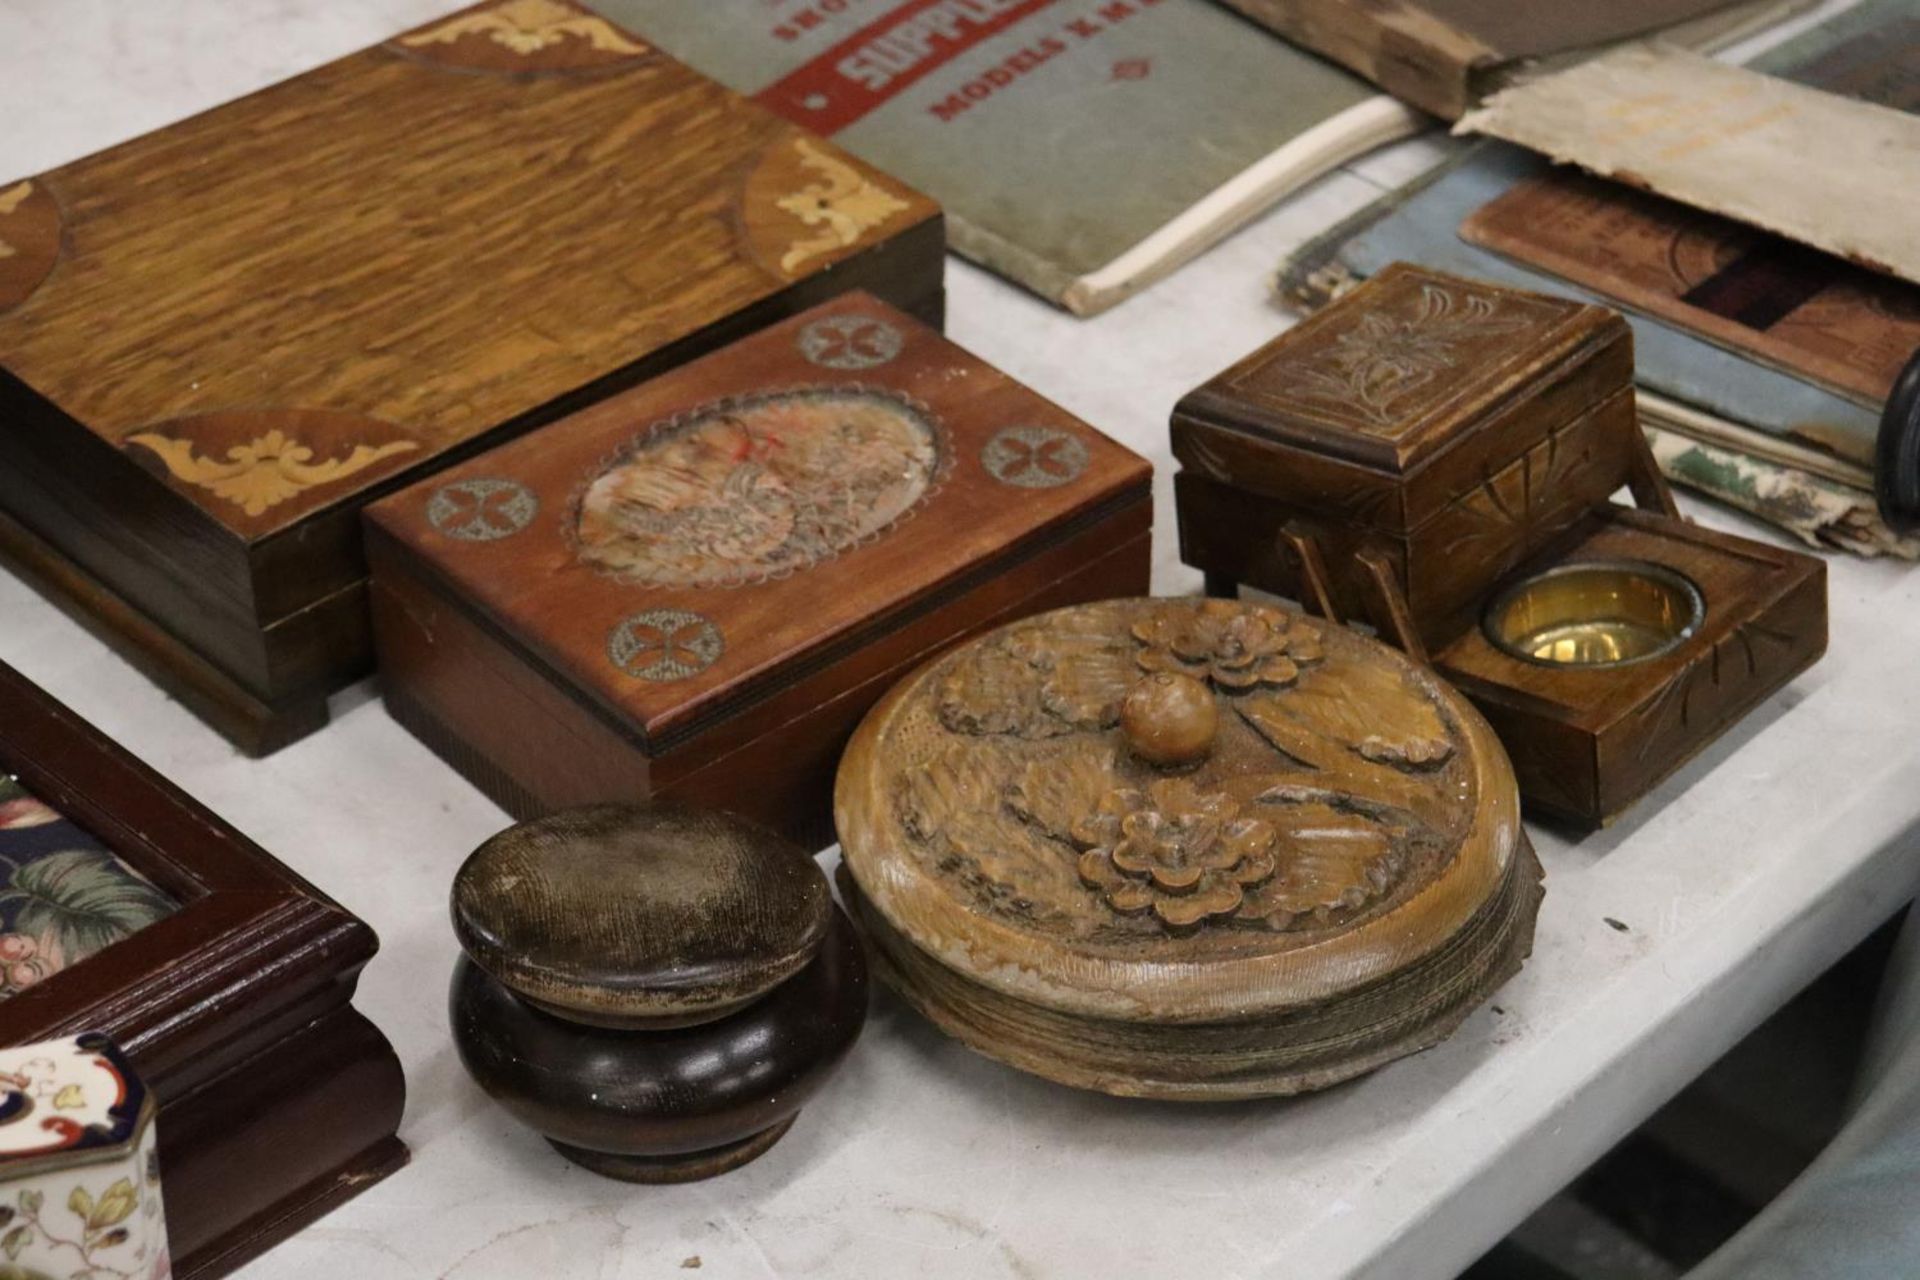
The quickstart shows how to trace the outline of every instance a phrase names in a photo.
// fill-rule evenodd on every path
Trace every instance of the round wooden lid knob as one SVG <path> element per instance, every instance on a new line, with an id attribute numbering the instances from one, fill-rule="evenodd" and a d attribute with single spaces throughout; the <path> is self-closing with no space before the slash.
<path id="1" fill-rule="evenodd" d="M 1138 679 L 1119 705 L 1120 727 L 1132 751 L 1148 763 L 1172 767 L 1194 764 L 1208 757 L 1219 728 L 1218 710 L 1211 689 L 1190 675 L 1170 672 L 1155 672 Z"/>
<path id="2" fill-rule="evenodd" d="M 452 896 L 453 924 L 462 948 L 481 969 L 526 1002 L 566 1020 L 615 1029 L 685 1026 L 717 1019 L 760 998 L 801 970 L 821 947 L 833 910 L 824 875 L 807 851 L 756 824 L 726 813 L 603 805 L 571 810 L 510 828 L 481 844 L 456 874 Z"/>

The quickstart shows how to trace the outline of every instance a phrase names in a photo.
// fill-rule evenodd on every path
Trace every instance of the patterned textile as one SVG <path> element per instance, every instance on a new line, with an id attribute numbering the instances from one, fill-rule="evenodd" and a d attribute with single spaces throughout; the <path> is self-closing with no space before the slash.
<path id="1" fill-rule="evenodd" d="M 123 863 L 93 837 L 26 790 L 15 779 L 0 774 L 0 1002 L 177 911 L 178 904 Z"/>

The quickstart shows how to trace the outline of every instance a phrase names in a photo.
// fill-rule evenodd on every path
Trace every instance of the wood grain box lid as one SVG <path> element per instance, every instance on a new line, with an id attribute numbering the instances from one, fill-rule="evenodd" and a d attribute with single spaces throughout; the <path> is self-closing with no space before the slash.
<path id="1" fill-rule="evenodd" d="M 1363 527 L 1409 535 L 1564 427 L 1631 389 L 1633 365 L 1631 332 L 1616 312 L 1568 300 L 1508 289 L 1396 263 L 1182 399 L 1173 415 L 1172 446 L 1183 467 L 1240 489 L 1277 498 Z M 1629 479 L 1632 463 L 1630 435 L 1592 445 L 1602 453 L 1577 475 L 1580 498 L 1597 506 Z"/>
<path id="2" fill-rule="evenodd" d="M 592 708 L 653 759 L 783 694 L 783 706 L 819 707 L 872 674 L 862 652 L 894 644 L 920 617 L 986 589 L 1013 566 L 1127 515 L 1144 538 L 1151 468 L 1144 460 L 890 305 L 854 293 L 775 326 L 372 505 L 366 512 L 377 593 L 392 566 L 456 600 L 521 661 Z M 725 735 L 731 740 L 763 730 L 757 722 Z"/>
<path id="3" fill-rule="evenodd" d="M 367 656 L 357 510 L 369 497 L 850 287 L 868 287 L 917 312 L 938 316 L 943 245 L 938 209 L 929 201 L 691 71 L 570 0 L 493 0 L 107 151 L 0 189 L 0 509 L 244 689 L 265 699 L 353 674 Z"/>

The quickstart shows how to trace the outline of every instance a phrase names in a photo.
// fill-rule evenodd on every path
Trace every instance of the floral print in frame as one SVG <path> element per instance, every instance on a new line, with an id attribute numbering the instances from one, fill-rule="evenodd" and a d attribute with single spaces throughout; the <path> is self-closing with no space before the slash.
<path id="1" fill-rule="evenodd" d="M 27 790 L 15 779 L 0 773 L 0 1002 L 177 911 L 179 904 L 136 873 L 89 834 Z"/>

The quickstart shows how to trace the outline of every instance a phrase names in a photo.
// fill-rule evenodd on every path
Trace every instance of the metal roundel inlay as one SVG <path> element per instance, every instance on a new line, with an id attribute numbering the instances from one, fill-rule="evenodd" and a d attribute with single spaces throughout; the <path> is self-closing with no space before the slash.
<path id="1" fill-rule="evenodd" d="M 828 316 L 806 325 L 799 334 L 797 344 L 800 353 L 813 364 L 836 370 L 864 370 L 885 364 L 900 354 L 904 339 L 898 329 L 882 320 L 859 314 Z"/>
<path id="2" fill-rule="evenodd" d="M 1041 426 L 1022 425 L 1005 428 L 994 435 L 982 450 L 981 461 L 986 470 L 1002 483 L 1023 488 L 1049 488 L 1068 483 L 1082 474 L 1091 459 L 1086 445 L 1074 435 L 1058 429 Z"/>
<path id="3" fill-rule="evenodd" d="M 452 538 L 468 541 L 493 541 L 513 535 L 527 527 L 538 512 L 539 502 L 532 490 L 514 480 L 480 478 L 449 483 L 437 489 L 427 503 L 427 519 L 435 529 Z"/>
<path id="4" fill-rule="evenodd" d="M 683 610 L 657 609 L 636 614 L 619 623 L 610 634 L 607 647 L 609 659 L 623 674 L 653 682 L 669 682 L 687 678 L 704 670 L 720 658 L 726 649 L 722 633 L 712 621 L 697 613 Z"/>

